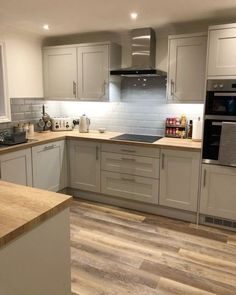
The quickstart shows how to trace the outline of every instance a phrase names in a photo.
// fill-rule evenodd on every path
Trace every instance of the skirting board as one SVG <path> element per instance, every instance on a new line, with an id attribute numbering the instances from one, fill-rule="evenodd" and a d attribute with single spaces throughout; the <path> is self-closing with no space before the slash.
<path id="1" fill-rule="evenodd" d="M 139 202 L 136 202 L 126 199 L 95 193 L 69 188 L 67 188 L 66 193 L 71 195 L 74 197 L 106 204 L 138 211 L 143 212 L 159 215 L 167 217 L 186 221 L 196 223 L 197 219 L 197 214 L 194 212 L 190 212 L 156 205 Z"/>

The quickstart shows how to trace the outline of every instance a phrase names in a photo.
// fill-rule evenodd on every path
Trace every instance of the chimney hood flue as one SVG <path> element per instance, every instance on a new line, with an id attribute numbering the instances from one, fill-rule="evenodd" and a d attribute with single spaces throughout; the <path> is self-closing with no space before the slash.
<path id="1" fill-rule="evenodd" d="M 155 69 L 156 46 L 155 31 L 150 28 L 143 28 L 139 29 L 131 30 L 131 54 L 132 66 L 128 68 L 117 69 L 110 72 L 111 75 L 130 76 L 162 76 L 160 77 L 167 76 L 165 72 Z"/>

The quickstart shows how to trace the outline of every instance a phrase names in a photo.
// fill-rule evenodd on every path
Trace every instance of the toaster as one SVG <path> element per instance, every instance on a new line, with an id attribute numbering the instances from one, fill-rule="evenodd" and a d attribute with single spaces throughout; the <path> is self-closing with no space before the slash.
<path id="1" fill-rule="evenodd" d="M 73 122 L 72 118 L 52 118 L 52 131 L 68 131 L 72 130 L 73 126 Z"/>

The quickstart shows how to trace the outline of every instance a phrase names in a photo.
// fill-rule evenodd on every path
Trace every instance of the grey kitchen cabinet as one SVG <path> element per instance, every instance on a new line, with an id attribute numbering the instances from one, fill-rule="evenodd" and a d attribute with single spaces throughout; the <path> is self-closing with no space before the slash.
<path id="1" fill-rule="evenodd" d="M 200 152 L 184 151 L 179 150 L 161 149 L 161 158 L 160 181 L 160 198 L 159 205 L 195 212 L 197 211 L 198 195 L 199 182 L 200 160 Z"/>
<path id="2" fill-rule="evenodd" d="M 45 98 L 56 99 L 77 98 L 77 60 L 76 47 L 60 46 L 56 47 L 45 47 L 43 50 L 44 89 Z"/>
<path id="3" fill-rule="evenodd" d="M 101 192 L 108 195 L 140 202 L 158 204 L 159 186 L 159 160 L 160 150 L 157 148 L 153 148 L 141 147 L 118 144 L 104 144 L 102 146 L 102 151 L 101 158 L 102 156 L 101 187 Z"/>
<path id="4" fill-rule="evenodd" d="M 69 163 L 70 187 L 72 188 L 99 193 L 100 191 L 100 144 L 96 142 L 92 142 L 76 140 L 70 140 L 69 145 Z"/>
<path id="5" fill-rule="evenodd" d="M 78 96 L 80 100 L 93 100 L 97 101 L 101 100 L 107 100 L 109 95 L 109 49 L 109 45 L 92 45 L 88 46 L 82 46 L 78 47 Z"/>
<path id="6" fill-rule="evenodd" d="M 44 47 L 43 52 L 44 78 L 44 83 L 45 97 L 52 99 L 75 99 L 83 101 L 105 101 L 114 96 L 116 98 L 119 94 L 119 85 L 120 81 L 112 80 L 110 76 L 110 69 L 119 68 L 121 64 L 121 50 L 119 45 L 108 42 L 103 42 L 101 43 L 91 43 L 70 45 L 51 47 Z"/>
<path id="7" fill-rule="evenodd" d="M 168 72 L 167 95 L 167 100 L 172 103 L 183 102 L 181 103 L 190 102 L 203 102 L 205 95 L 205 77 L 206 67 L 207 45 L 207 34 L 194 34 L 192 35 L 181 35 L 169 36 L 168 57 Z"/>
<path id="8" fill-rule="evenodd" d="M 209 27 L 209 31 L 208 54 L 208 68 L 207 72 L 208 78 L 222 78 L 226 77 L 231 78 L 236 78 L 236 24 L 230 24 L 228 25 L 221 25 L 213 26 Z"/>
<path id="9" fill-rule="evenodd" d="M 201 195 L 200 202 L 200 213 L 202 214 L 229 219 L 236 220 L 236 168 L 232 167 L 228 167 L 215 165 L 211 165 L 203 164 L 202 167 Z"/>
<path id="10" fill-rule="evenodd" d="M 56 192 L 66 187 L 67 185 L 67 165 L 66 146 L 65 141 L 58 141 L 36 146 L 32 147 L 32 153 L 33 175 L 33 186 L 38 188 Z"/>
<path id="11" fill-rule="evenodd" d="M 31 149 L 29 148 L 30 149 L 25 149 L 13 152 L 11 152 L 4 154 L 0 156 L 0 162 L 1 180 L 2 180 L 14 183 L 28 186 L 32 186 L 32 166 L 31 153 Z"/>

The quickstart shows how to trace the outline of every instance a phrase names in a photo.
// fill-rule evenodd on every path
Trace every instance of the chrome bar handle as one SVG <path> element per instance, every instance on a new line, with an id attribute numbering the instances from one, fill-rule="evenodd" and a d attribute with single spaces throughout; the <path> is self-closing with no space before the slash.
<path id="1" fill-rule="evenodd" d="M 162 153 L 162 170 L 166 169 L 165 168 L 165 155 L 166 154 Z"/>
<path id="2" fill-rule="evenodd" d="M 136 153 L 136 150 L 126 149 L 121 149 L 121 151 L 129 153 Z"/>
<path id="3" fill-rule="evenodd" d="M 96 160 L 99 160 L 99 148 L 100 147 L 96 146 Z"/>
<path id="4" fill-rule="evenodd" d="M 171 90 L 171 95 L 173 98 L 174 94 L 174 88 L 175 84 L 173 79 L 171 79 L 171 88 L 170 86 Z"/>
<path id="5" fill-rule="evenodd" d="M 121 177 L 121 180 L 126 181 L 135 182 L 135 179 L 133 178 Z"/>
<path id="6" fill-rule="evenodd" d="M 73 94 L 75 97 L 76 99 L 76 94 L 77 90 L 76 92 L 77 88 L 77 85 L 75 81 L 73 81 Z"/>
<path id="7" fill-rule="evenodd" d="M 106 94 L 106 83 L 107 85 L 106 80 L 104 80 L 103 87 L 103 96 L 107 95 Z"/>
<path id="8" fill-rule="evenodd" d="M 136 159 L 130 158 L 121 158 L 122 161 L 129 161 L 136 162 Z"/>
<path id="9" fill-rule="evenodd" d="M 206 179 L 207 173 L 206 169 L 204 169 L 203 180 L 203 187 L 206 187 Z"/>
<path id="10" fill-rule="evenodd" d="M 47 146 L 45 146 L 43 150 L 45 151 L 50 150 L 56 148 L 56 146 L 54 143 L 53 145 Z"/>

